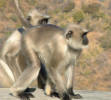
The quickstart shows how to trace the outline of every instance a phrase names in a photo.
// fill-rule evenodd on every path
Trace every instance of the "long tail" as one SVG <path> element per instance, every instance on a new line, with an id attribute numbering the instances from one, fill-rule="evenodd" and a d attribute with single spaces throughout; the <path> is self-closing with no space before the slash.
<path id="1" fill-rule="evenodd" d="M 14 0 L 14 6 L 17 12 L 16 12 L 23 26 L 27 28 L 32 26 L 31 25 L 25 18 L 24 15 L 21 10 L 21 9 L 20 5 L 19 7 L 20 3 L 18 0 Z"/>

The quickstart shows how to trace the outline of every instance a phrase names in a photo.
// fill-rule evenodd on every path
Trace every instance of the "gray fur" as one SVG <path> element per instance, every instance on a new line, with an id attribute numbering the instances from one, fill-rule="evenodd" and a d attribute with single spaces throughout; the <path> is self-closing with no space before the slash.
<path id="1" fill-rule="evenodd" d="M 28 34 L 24 34 L 22 40 L 22 51 L 26 57 L 27 61 L 27 67 L 16 82 L 14 84 L 11 88 L 11 91 L 14 96 L 22 97 L 18 94 L 21 94 L 22 92 L 22 96 L 24 96 L 24 98 L 29 98 L 29 95 L 24 95 L 24 92 L 23 92 L 38 76 L 41 66 L 40 62 L 42 62 L 45 66 L 46 70 L 48 74 L 48 78 L 47 82 L 50 83 L 50 82 L 54 84 L 55 86 L 56 91 L 58 92 L 61 99 L 62 100 L 71 100 L 71 96 L 73 96 L 75 98 L 81 98 L 81 96 L 80 95 L 76 95 L 73 93 L 72 93 L 70 89 L 74 88 L 70 86 L 73 86 L 71 85 L 67 86 L 68 81 L 70 81 L 72 82 L 72 78 L 69 80 L 64 75 L 67 70 L 67 68 L 69 68 L 72 66 L 74 66 L 76 61 L 81 53 L 82 49 L 87 45 L 88 45 L 88 40 L 86 45 L 86 30 L 85 30 L 79 26 L 73 24 L 68 26 L 65 30 L 55 25 L 47 24 L 45 25 L 41 25 L 37 27 L 30 28 L 30 29 L 25 32 Z M 84 43 L 83 41 L 85 41 L 85 45 Z"/>
<path id="2" fill-rule="evenodd" d="M 50 17 L 48 15 L 39 13 L 35 8 L 29 12 L 27 16 L 29 17 L 30 15 L 30 20 L 24 19 L 25 17 L 24 16 L 19 6 L 19 2 L 18 0 L 14 0 L 15 4 L 14 5 L 17 10 L 17 14 L 19 14 L 18 16 L 21 21 L 21 22 L 24 26 L 24 21 L 22 20 L 25 20 L 25 24 L 26 22 L 27 24 L 24 29 L 24 27 L 23 27 L 16 29 L 9 37 L 5 42 L 2 50 L 2 57 L 1 57 L 4 62 L 6 66 L 9 66 L 9 69 L 13 72 L 11 72 L 13 75 L 14 79 L 11 78 L 13 77 L 8 76 L 7 78 L 7 82 L 5 81 L 7 84 L 9 83 L 9 80 L 13 80 L 15 81 L 20 76 L 21 72 L 25 69 L 26 65 L 26 61 L 23 59 L 25 58 L 21 51 L 21 40 L 23 33 L 28 29 L 26 28 L 30 28 L 33 26 L 35 26 L 40 24 L 44 24 L 45 23 L 39 23 L 41 21 L 45 19 L 45 20 L 47 19 L 47 23 L 48 21 Z M 6 75 L 4 73 L 5 69 L 4 72 L 2 69 L 2 73 L 1 71 L 0 76 L 4 76 L 5 79 Z M 3 85 L 3 87 L 9 87 L 13 85 L 11 84 L 10 85 Z M 1 65 L 0 67 L 5 68 L 3 67 L 7 68 L 4 66 L 2 66 L 4 64 L 1 64 Z M 0 85 L 1 84 L 5 82 L 1 80 L 1 81 Z M 28 26 L 29 23 L 32 26 Z M 12 82 L 14 81 L 10 82 L 11 83 L 14 83 Z M 46 22 L 45 25 L 46 24 L 47 24 Z"/>

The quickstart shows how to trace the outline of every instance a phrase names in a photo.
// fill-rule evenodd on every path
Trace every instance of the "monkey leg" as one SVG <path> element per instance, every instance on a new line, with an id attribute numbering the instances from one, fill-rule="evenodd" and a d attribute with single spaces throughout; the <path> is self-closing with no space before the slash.
<path id="1" fill-rule="evenodd" d="M 26 42 L 25 46 L 27 47 L 23 48 L 23 53 L 24 51 L 25 56 L 27 56 L 27 60 L 30 62 L 26 64 L 29 65 L 20 76 L 18 79 L 11 88 L 10 90 L 11 90 L 12 95 L 20 97 L 21 99 L 25 98 L 27 100 L 31 99 L 29 98 L 32 97 L 29 93 L 27 94 L 24 92 L 25 90 L 32 82 L 33 81 L 37 78 L 40 70 L 40 62 L 39 58 L 35 53 L 31 47 L 32 46 L 29 46 Z"/>
<path id="2" fill-rule="evenodd" d="M 48 77 L 46 69 L 44 64 L 41 63 L 41 67 L 38 77 L 38 81 L 37 79 L 38 83 L 37 81 L 38 85 L 38 88 L 43 89 L 45 89 L 45 87 L 47 80 Z"/>
<path id="3" fill-rule="evenodd" d="M 47 82 L 45 86 L 45 94 L 49 96 L 51 96 L 52 88 L 51 90 L 51 85 L 48 79 Z"/>
<path id="4" fill-rule="evenodd" d="M 17 77 L 19 77 L 21 72 L 21 68 L 19 66 L 18 68 L 17 61 L 17 56 L 18 52 L 13 51 L 16 53 L 14 55 L 13 52 L 6 52 L 3 56 L 2 54 L 2 58 L 7 65 L 8 65 L 12 72 L 14 76 L 15 80 L 19 78 Z"/>
<path id="5" fill-rule="evenodd" d="M 40 69 L 40 67 L 39 68 L 35 68 L 35 67 L 27 67 L 25 70 L 21 75 L 18 80 L 14 83 L 14 85 L 11 87 L 11 91 L 14 96 L 18 96 L 19 97 L 20 96 L 20 97 L 23 97 L 22 93 L 23 94 L 23 93 L 27 87 L 29 86 L 33 80 L 35 80 L 38 74 Z M 26 96 L 26 94 L 24 96 Z M 20 95 L 22 95 L 22 96 L 20 96 Z M 19 94 L 21 94 L 19 95 Z M 25 97 L 24 98 L 25 98 Z M 27 97 L 26 98 L 27 98 Z"/>
<path id="6" fill-rule="evenodd" d="M 57 93 L 55 88 L 55 84 L 52 83 L 50 78 L 48 76 L 47 79 L 45 87 L 45 94 L 49 96 L 56 96 L 57 98 Z"/>
<path id="7" fill-rule="evenodd" d="M 55 85 L 50 81 L 49 83 L 50 78 L 49 80 L 48 74 L 46 70 L 45 65 L 41 63 L 41 67 L 38 78 L 38 88 L 43 89 L 44 89 L 44 91 L 47 96 L 51 96 L 52 98 L 52 96 L 59 97 L 59 94 L 56 92 L 55 87 Z"/>
<path id="8" fill-rule="evenodd" d="M 71 99 L 68 93 L 65 85 L 65 81 L 63 80 L 62 76 L 59 72 L 58 70 L 55 70 L 51 68 L 49 68 L 48 71 L 49 78 L 50 78 L 52 82 L 56 85 L 56 89 L 59 94 L 59 95 L 61 99 L 62 100 L 71 100 Z"/>
<path id="9" fill-rule="evenodd" d="M 54 97 L 52 96 L 60 98 L 59 94 L 56 90 L 55 87 L 55 83 L 54 85 L 51 81 L 50 83 L 48 78 L 46 85 L 45 86 L 45 94 L 48 96 Z"/>
<path id="10" fill-rule="evenodd" d="M 16 81 L 20 75 L 21 74 L 21 70 L 19 66 L 18 66 L 16 62 L 17 58 L 17 56 L 12 56 L 14 57 L 10 56 L 7 56 L 5 62 L 6 60 L 6 62 L 11 70 L 14 76 L 15 80 Z"/>
<path id="11" fill-rule="evenodd" d="M 7 88 L 11 86 L 15 80 L 12 72 L 7 64 L 1 59 L 0 60 L 0 87 L 6 88 L 7 86 Z"/>
<path id="12" fill-rule="evenodd" d="M 75 94 L 73 91 L 73 87 L 74 73 L 74 66 L 72 65 L 68 67 L 66 74 L 67 78 L 66 76 L 67 80 L 67 89 L 69 94 L 72 98 L 79 99 L 83 97 L 79 94 Z"/>

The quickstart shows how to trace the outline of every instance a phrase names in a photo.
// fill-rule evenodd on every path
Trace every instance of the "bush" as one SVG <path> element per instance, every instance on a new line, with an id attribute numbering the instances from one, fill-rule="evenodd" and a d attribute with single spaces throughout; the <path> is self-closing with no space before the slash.
<path id="1" fill-rule="evenodd" d="M 102 48 L 106 49 L 104 50 L 111 48 L 111 33 L 109 32 L 107 33 L 102 37 L 101 37 L 100 41 Z"/>
<path id="2" fill-rule="evenodd" d="M 106 16 L 104 12 L 97 12 L 99 13 L 94 13 L 92 16 L 92 18 L 95 18 L 100 19 L 98 18 L 106 19 Z"/>
<path id="3" fill-rule="evenodd" d="M 4 33 L 8 36 L 10 36 L 12 32 L 10 31 L 8 31 Z"/>
<path id="4" fill-rule="evenodd" d="M 6 3 L 6 1 L 4 0 L 0 0 L 0 8 L 1 8 L 5 7 Z"/>
<path id="5" fill-rule="evenodd" d="M 34 0 L 27 0 L 27 2 L 31 5 L 35 5 L 36 3 L 36 1 Z"/>
<path id="6" fill-rule="evenodd" d="M 104 2 L 106 0 L 99 0 L 100 2 Z"/>
<path id="7" fill-rule="evenodd" d="M 17 17 L 14 15 L 13 14 L 10 18 L 12 21 L 17 22 Z"/>
<path id="8" fill-rule="evenodd" d="M 98 13 L 100 9 L 101 5 L 97 3 L 93 3 L 93 4 L 86 5 L 82 5 L 82 8 L 84 12 L 92 15 Z"/>
<path id="9" fill-rule="evenodd" d="M 74 2 L 69 2 L 65 4 L 63 8 L 63 12 L 70 12 L 73 8 L 74 10 L 75 5 Z"/>
<path id="10" fill-rule="evenodd" d="M 79 23 L 84 20 L 84 15 L 83 11 L 76 11 L 73 15 L 74 22 L 75 20 L 78 24 Z"/>

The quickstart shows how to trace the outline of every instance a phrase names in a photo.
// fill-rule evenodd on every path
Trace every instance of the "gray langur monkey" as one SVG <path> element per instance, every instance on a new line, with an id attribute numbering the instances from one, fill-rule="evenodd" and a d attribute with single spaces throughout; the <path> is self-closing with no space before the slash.
<path id="1" fill-rule="evenodd" d="M 38 11 L 39 10 L 35 8 L 31 10 L 28 14 L 26 18 L 24 16 L 21 10 L 20 9 L 18 0 L 14 0 L 15 4 L 14 5 L 17 10 L 17 13 L 20 20 L 23 25 L 24 26 L 14 31 L 11 35 L 6 41 L 4 44 L 2 51 L 2 56 L 0 60 L 0 71 L 1 71 L 0 75 L 0 79 L 1 81 L 0 86 L 5 87 L 9 87 L 14 83 L 21 73 L 25 68 L 25 65 L 26 61 L 24 60 L 24 56 L 23 56 L 21 51 L 20 53 L 21 45 L 21 40 L 23 32 L 27 30 L 27 28 L 28 28 L 38 25 L 43 24 L 47 24 L 49 22 L 50 16 L 46 15 L 45 13 L 43 14 Z M 18 65 L 20 64 L 21 66 Z M 4 80 L 1 80 L 2 79 Z"/>
<path id="2" fill-rule="evenodd" d="M 71 98 L 80 98 L 82 97 L 78 94 L 75 94 L 73 91 L 73 74 L 74 74 L 72 70 L 73 70 L 73 66 L 75 65 L 76 61 L 80 55 L 82 51 L 82 49 L 88 46 L 88 40 L 87 36 L 88 32 L 87 30 L 83 28 L 78 25 L 72 24 L 67 27 L 66 30 L 63 29 L 55 25 L 49 24 L 45 24 L 47 25 L 41 25 L 31 28 L 26 31 L 26 34 L 23 34 L 22 40 L 22 44 L 21 49 L 27 60 L 28 61 L 26 65 L 27 65 L 26 69 L 24 71 L 16 81 L 10 89 L 11 90 L 11 94 L 14 96 L 20 97 L 22 99 L 29 100 L 29 99 L 34 96 L 30 93 L 26 93 L 25 90 L 38 76 L 41 68 L 41 63 L 46 66 L 45 67 L 47 72 L 48 77 L 46 86 L 48 83 L 49 85 L 50 86 L 55 86 L 51 89 L 55 88 L 55 89 L 58 93 L 61 100 L 71 100 Z"/>

